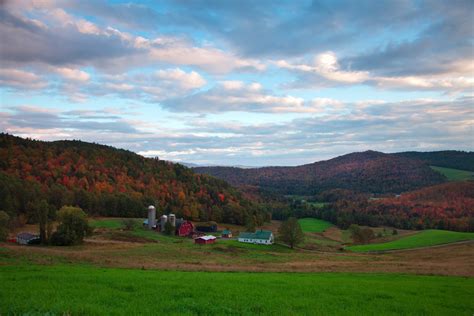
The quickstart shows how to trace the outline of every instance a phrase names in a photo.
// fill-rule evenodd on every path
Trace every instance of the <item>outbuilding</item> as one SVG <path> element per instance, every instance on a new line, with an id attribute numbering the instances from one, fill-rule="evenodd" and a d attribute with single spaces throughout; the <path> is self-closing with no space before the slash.
<path id="1" fill-rule="evenodd" d="M 23 232 L 18 234 L 16 240 L 18 244 L 24 245 L 39 244 L 40 242 L 40 237 L 37 235 L 26 232 Z"/>
<path id="2" fill-rule="evenodd" d="M 221 234 L 222 238 L 232 238 L 232 232 L 230 230 L 226 229 L 224 230 L 223 230 Z"/>
<path id="3" fill-rule="evenodd" d="M 253 233 L 247 233 L 249 232 L 240 233 L 238 239 L 239 242 L 258 244 L 267 244 L 265 245 L 273 244 L 274 240 L 273 232 L 264 230 L 260 230 Z"/>
<path id="4" fill-rule="evenodd" d="M 194 226 L 192 223 L 192 222 L 185 220 L 177 220 L 176 223 L 177 228 L 176 229 L 176 235 L 180 236 L 181 237 L 191 236 L 194 230 Z"/>
<path id="5" fill-rule="evenodd" d="M 207 236 L 202 236 L 195 239 L 194 240 L 196 244 L 211 244 L 215 243 L 216 239 L 216 237 L 211 235 L 205 235 Z"/>

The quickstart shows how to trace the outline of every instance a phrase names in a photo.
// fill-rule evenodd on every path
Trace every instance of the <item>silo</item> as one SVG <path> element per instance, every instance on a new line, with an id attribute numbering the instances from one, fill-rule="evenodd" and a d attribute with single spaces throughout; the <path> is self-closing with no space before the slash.
<path id="1" fill-rule="evenodd" d="M 154 206 L 152 205 L 151 204 L 148 208 L 148 227 L 149 229 L 153 229 L 156 223 L 156 210 Z"/>
<path id="2" fill-rule="evenodd" d="M 169 220 L 172 226 L 175 227 L 176 227 L 176 218 L 175 214 L 169 214 Z"/>
<path id="3" fill-rule="evenodd" d="M 165 228 L 165 225 L 168 219 L 166 215 L 162 215 L 160 219 L 160 228 L 162 229 L 159 229 L 163 232 Z"/>

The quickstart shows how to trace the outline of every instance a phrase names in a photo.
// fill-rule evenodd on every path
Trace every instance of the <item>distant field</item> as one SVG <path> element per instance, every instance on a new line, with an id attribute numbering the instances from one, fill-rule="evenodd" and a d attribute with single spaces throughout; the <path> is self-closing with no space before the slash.
<path id="1" fill-rule="evenodd" d="M 93 219 L 89 221 L 89 224 L 94 228 L 106 228 L 113 229 L 120 228 L 124 225 L 122 223 L 123 219 L 119 219 L 116 218 L 112 219 Z"/>
<path id="2" fill-rule="evenodd" d="M 474 172 L 463 170 L 448 168 L 433 166 L 431 166 L 432 169 L 442 174 L 447 177 L 449 181 L 459 181 L 470 180 L 474 179 Z"/>
<path id="3" fill-rule="evenodd" d="M 62 265 L 46 266 L 22 264 L 18 266 L 0 266 L 0 310 L 2 314 L 95 315 L 113 314 L 118 315 L 154 314 L 173 315 L 296 315 L 392 315 L 472 315 L 474 304 L 473 298 L 474 278 L 385 274 L 319 273 L 258 273 L 190 272 L 120 269 Z"/>
<path id="4" fill-rule="evenodd" d="M 347 247 L 347 249 L 357 252 L 378 251 L 416 248 L 444 244 L 466 240 L 474 240 L 474 233 L 458 232 L 439 230 L 425 230 L 415 234 L 400 238 L 400 239 L 384 243 L 361 245 Z"/>
<path id="5" fill-rule="evenodd" d="M 333 224 L 323 220 L 312 218 L 304 218 L 298 220 L 302 228 L 303 232 L 323 232 L 328 228 L 333 226 Z"/>

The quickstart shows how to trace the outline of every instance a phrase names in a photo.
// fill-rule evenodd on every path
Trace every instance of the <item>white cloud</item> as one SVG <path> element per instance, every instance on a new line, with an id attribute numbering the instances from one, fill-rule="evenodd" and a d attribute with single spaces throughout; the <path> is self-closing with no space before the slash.
<path id="1" fill-rule="evenodd" d="M 212 88 L 206 91 L 202 91 L 197 93 L 179 98 L 166 100 L 161 104 L 169 110 L 179 112 L 188 112 L 211 113 L 237 111 L 248 112 L 279 113 L 323 113 L 327 108 L 340 106 L 341 102 L 328 98 L 316 98 L 312 100 L 306 101 L 302 98 L 289 95 L 275 95 L 264 89 L 260 83 L 246 83 L 242 81 L 222 81 Z"/>
<path id="2" fill-rule="evenodd" d="M 89 81 L 90 77 L 90 76 L 87 72 L 77 69 L 62 67 L 55 67 L 57 68 L 53 68 L 53 71 L 60 75 L 65 79 L 68 80 L 81 82 L 85 82 Z"/>
<path id="3" fill-rule="evenodd" d="M 181 88 L 185 90 L 190 90 L 202 87 L 206 84 L 206 80 L 198 73 L 194 71 L 187 73 L 179 68 L 171 69 L 160 70 L 155 73 L 156 78 L 162 80 L 166 82 L 172 82 L 177 84 Z"/>
<path id="4" fill-rule="evenodd" d="M 288 86 L 298 88 L 308 88 L 332 85 L 348 85 L 361 84 L 372 85 L 380 88 L 387 89 L 424 90 L 436 90 L 450 92 L 464 92 L 474 89 L 474 78 L 471 72 L 466 74 L 466 70 L 474 68 L 472 61 L 459 61 L 451 63 L 452 67 L 446 67 L 445 72 L 437 74 L 426 75 L 396 76 L 378 76 L 366 71 L 359 71 L 341 70 L 336 54 L 333 52 L 325 52 L 314 57 L 313 63 L 309 64 L 298 62 L 291 63 L 285 60 L 280 60 L 273 63 L 280 68 L 288 70 L 298 75 L 298 79 Z"/>
<path id="5" fill-rule="evenodd" d="M 18 89 L 41 89 L 47 87 L 47 82 L 43 78 L 34 73 L 22 70 L 14 69 L 4 68 L 0 70 L 0 85 L 8 87 Z"/>

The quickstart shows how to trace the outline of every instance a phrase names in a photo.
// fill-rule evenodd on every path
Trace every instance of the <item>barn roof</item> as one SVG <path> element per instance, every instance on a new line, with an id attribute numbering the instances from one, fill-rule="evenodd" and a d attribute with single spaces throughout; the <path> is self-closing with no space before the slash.
<path id="1" fill-rule="evenodd" d="M 195 239 L 200 239 L 208 241 L 206 240 L 212 240 L 216 239 L 216 237 L 212 235 L 205 235 L 207 236 L 202 236 Z"/>
<path id="2" fill-rule="evenodd" d="M 254 233 L 250 233 L 246 232 L 242 233 L 239 234 L 239 238 L 254 239 L 260 239 L 267 240 L 271 238 L 272 232 L 270 231 L 263 230 L 259 230 Z"/>

